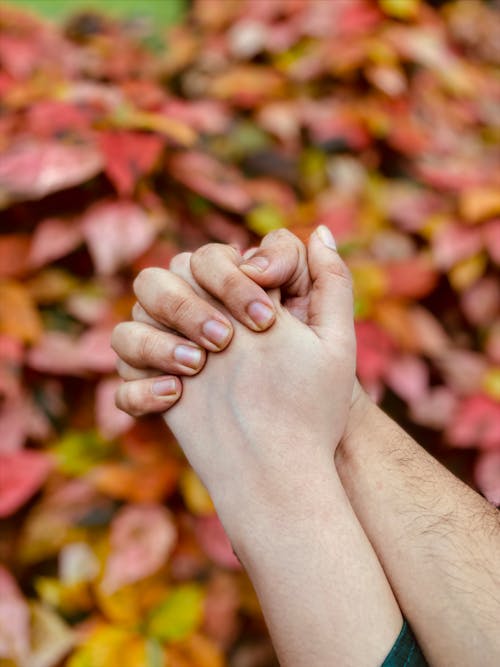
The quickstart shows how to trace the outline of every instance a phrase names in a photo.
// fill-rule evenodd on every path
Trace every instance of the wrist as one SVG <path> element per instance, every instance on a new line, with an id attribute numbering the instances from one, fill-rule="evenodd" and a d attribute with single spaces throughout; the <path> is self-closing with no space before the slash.
<path id="1" fill-rule="evenodd" d="M 217 511 L 235 551 L 247 570 L 253 570 L 257 563 L 263 564 L 275 559 L 280 560 L 293 542 L 294 548 L 307 541 L 306 534 L 317 526 L 329 525 L 334 519 L 336 510 L 348 501 L 337 473 L 333 465 L 329 463 L 303 472 L 299 479 L 289 479 L 287 483 L 282 481 L 271 488 L 257 488 L 224 498 L 220 497 L 214 501 Z"/>

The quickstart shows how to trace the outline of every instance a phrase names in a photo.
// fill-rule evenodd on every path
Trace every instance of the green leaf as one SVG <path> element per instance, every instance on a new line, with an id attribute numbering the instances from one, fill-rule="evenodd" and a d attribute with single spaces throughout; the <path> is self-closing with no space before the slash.
<path id="1" fill-rule="evenodd" d="M 60 471 L 70 475 L 83 475 L 89 470 L 98 462 L 109 458 L 113 452 L 114 448 L 113 444 L 106 441 L 94 431 L 89 431 L 77 432 L 69 431 L 53 446 L 52 450 L 57 462 L 57 466 Z"/>
<path id="2" fill-rule="evenodd" d="M 161 641 L 170 642 L 184 639 L 194 632 L 201 622 L 203 614 L 203 590 L 195 584 L 186 584 L 173 589 L 163 602 L 158 605 L 152 612 L 148 621 L 147 630 L 149 635 Z"/>

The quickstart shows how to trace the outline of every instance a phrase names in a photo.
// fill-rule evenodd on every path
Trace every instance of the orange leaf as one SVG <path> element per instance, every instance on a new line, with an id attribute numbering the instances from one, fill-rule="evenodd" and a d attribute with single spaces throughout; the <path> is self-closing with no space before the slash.
<path id="1" fill-rule="evenodd" d="M 25 287 L 18 283 L 5 281 L 0 283 L 0 333 L 6 334 L 26 343 L 32 343 L 37 341 L 42 333 L 42 325 L 40 316 L 31 297 Z"/>

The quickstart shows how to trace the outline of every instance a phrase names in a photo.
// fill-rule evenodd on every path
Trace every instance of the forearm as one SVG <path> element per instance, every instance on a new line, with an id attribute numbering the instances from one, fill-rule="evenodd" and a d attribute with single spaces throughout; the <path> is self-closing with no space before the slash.
<path id="1" fill-rule="evenodd" d="M 313 484 L 305 483 L 290 503 L 279 510 L 249 507 L 246 503 L 240 514 L 237 505 L 221 513 L 222 519 L 257 592 L 280 663 L 284 667 L 328 667 L 332 666 L 376 667 L 383 662 L 402 626 L 402 616 L 380 564 L 351 507 L 336 474 L 332 471 L 332 475 L 319 474 Z"/>
<path id="2" fill-rule="evenodd" d="M 336 466 L 351 503 L 383 566 L 403 612 L 410 622 L 431 665 L 469 666 L 475 664 L 497 666 L 500 661 L 500 515 L 491 505 L 450 473 L 414 441 L 382 411 L 362 397 L 354 407 L 347 434 L 336 455 Z"/>

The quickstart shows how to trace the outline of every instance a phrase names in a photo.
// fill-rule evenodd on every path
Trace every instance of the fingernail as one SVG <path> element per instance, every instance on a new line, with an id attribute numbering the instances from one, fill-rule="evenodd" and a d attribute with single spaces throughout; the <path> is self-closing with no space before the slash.
<path id="1" fill-rule="evenodd" d="M 324 225 L 320 225 L 316 230 L 317 234 L 325 246 L 335 251 L 337 248 L 335 240 L 330 230 Z"/>
<path id="2" fill-rule="evenodd" d="M 240 268 L 248 266 L 248 267 L 253 268 L 261 272 L 265 271 L 269 265 L 269 261 L 267 258 L 260 256 L 256 256 L 247 260 L 240 265 Z"/>
<path id="3" fill-rule="evenodd" d="M 175 347 L 174 354 L 175 359 L 182 364 L 191 368 L 196 369 L 200 366 L 201 363 L 202 353 L 200 349 L 192 346 L 184 345 L 179 345 Z"/>
<path id="4" fill-rule="evenodd" d="M 250 303 L 247 309 L 248 314 L 254 322 L 259 328 L 265 328 L 271 323 L 274 318 L 274 311 L 268 306 L 259 301 L 255 301 Z"/>
<path id="5" fill-rule="evenodd" d="M 202 329 L 205 336 L 214 344 L 218 347 L 222 347 L 229 337 L 231 333 L 230 327 L 216 320 L 208 320 L 203 325 Z"/>
<path id="6" fill-rule="evenodd" d="M 152 391 L 154 395 L 160 396 L 164 396 L 173 395 L 177 393 L 177 388 L 175 379 L 170 378 L 166 379 L 155 381 L 152 386 Z"/>

